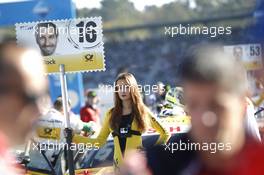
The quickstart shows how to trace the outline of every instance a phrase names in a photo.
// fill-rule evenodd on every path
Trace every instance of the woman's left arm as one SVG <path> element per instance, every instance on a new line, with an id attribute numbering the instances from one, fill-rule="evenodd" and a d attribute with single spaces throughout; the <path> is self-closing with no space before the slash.
<path id="1" fill-rule="evenodd" d="M 171 135 L 170 134 L 155 118 L 153 115 L 154 114 L 149 113 L 151 114 L 149 114 L 151 127 L 156 130 L 156 133 L 157 131 L 160 135 L 158 141 L 157 140 L 156 144 L 162 144 L 166 143 L 169 139 Z"/>

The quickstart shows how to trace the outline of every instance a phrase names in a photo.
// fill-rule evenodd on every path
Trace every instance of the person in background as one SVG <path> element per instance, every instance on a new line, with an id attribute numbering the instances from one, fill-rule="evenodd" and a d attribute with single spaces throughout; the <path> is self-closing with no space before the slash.
<path id="1" fill-rule="evenodd" d="M 86 104 L 85 106 L 81 108 L 80 113 L 81 120 L 84 122 L 88 122 L 92 121 L 96 123 L 99 127 L 100 125 L 100 112 L 99 107 L 98 109 L 96 105 L 98 104 L 98 99 L 97 95 L 95 91 L 88 91 L 87 96 Z"/>
<path id="2" fill-rule="evenodd" d="M 162 82 L 158 82 L 156 86 L 157 86 L 157 91 L 156 91 L 153 93 L 146 95 L 145 93 L 144 98 L 144 102 L 153 112 L 157 114 L 160 113 L 161 109 L 163 106 L 165 102 L 165 98 L 167 90 L 171 89 L 169 85 L 164 85 Z"/>
<path id="3" fill-rule="evenodd" d="M 247 95 L 248 93 L 246 73 L 242 63 L 238 61 L 232 56 L 223 52 L 222 46 L 214 45 L 200 44 L 190 50 L 180 66 L 180 71 L 182 80 L 184 100 L 185 100 L 186 110 L 191 117 L 191 130 L 186 134 L 176 136 L 167 144 L 168 148 L 164 146 L 159 146 L 148 149 L 145 155 L 134 154 L 129 158 L 125 162 L 124 174 L 136 175 L 143 174 L 148 174 L 157 175 L 166 174 L 175 175 L 179 174 L 184 175 L 194 174 L 199 175 L 248 175 L 263 175 L 264 153 L 264 146 L 249 134 L 245 125 L 245 119 L 247 112 Z M 179 145 L 185 144 L 185 148 L 179 149 Z M 132 163 L 133 159 L 138 159 Z M 145 168 L 141 165 L 145 163 Z M 140 172 L 137 167 L 141 167 Z M 178 149 L 174 146 L 178 145 Z"/>
<path id="4" fill-rule="evenodd" d="M 98 148 L 99 147 L 103 146 L 106 142 L 109 135 L 112 134 L 114 141 L 114 164 L 115 172 L 118 173 L 120 165 L 122 164 L 123 158 L 129 150 L 133 150 L 142 148 L 142 134 L 150 127 L 156 130 L 160 135 L 158 140 L 157 140 L 156 144 L 166 143 L 169 139 L 170 135 L 161 125 L 154 117 L 147 107 L 143 103 L 137 82 L 135 78 L 132 74 L 128 73 L 122 73 L 124 74 L 119 74 L 115 82 L 114 103 L 114 107 L 109 110 L 106 114 L 101 130 L 97 138 L 93 139 L 84 137 L 77 135 L 74 136 L 73 141 L 76 143 L 85 143 L 98 144 Z"/>
<path id="5" fill-rule="evenodd" d="M 35 137 L 33 139 L 34 143 L 38 145 L 42 148 L 48 148 L 43 153 L 46 155 L 53 165 L 55 165 L 61 153 L 61 150 L 64 150 L 64 156 L 61 160 L 61 170 L 63 173 L 66 172 L 67 166 L 66 152 L 65 148 L 61 147 L 56 148 L 55 146 L 59 146 L 66 143 L 66 139 L 64 133 L 66 125 L 66 119 L 64 115 L 62 97 L 58 97 L 55 101 L 52 108 L 38 120 L 36 127 Z M 70 107 L 70 101 L 68 101 L 68 107 L 70 119 L 70 128 L 72 128 L 74 133 L 83 134 L 87 136 L 93 135 L 97 129 L 95 123 L 93 122 L 86 123 L 81 121 L 78 116 L 71 112 Z M 34 160 L 36 161 L 30 163 L 30 166 L 35 167 L 42 169 L 49 169 L 48 165 L 44 159 L 39 158 Z M 34 150 L 34 146 L 30 153 L 30 157 L 43 157 L 39 154 L 44 150 Z"/>
<path id="6" fill-rule="evenodd" d="M 247 108 L 245 120 L 245 126 L 248 134 L 250 135 L 258 141 L 261 141 L 261 137 L 257 121 L 255 115 L 255 111 L 253 102 L 248 98 L 246 98 L 247 104 Z"/>
<path id="7" fill-rule="evenodd" d="M 38 23 L 35 27 L 35 34 L 36 42 L 38 45 L 43 56 L 49 56 L 53 54 L 54 54 L 55 51 L 57 46 L 58 38 L 58 31 L 57 27 L 54 23 L 50 22 L 46 22 L 44 23 Z"/>
<path id="8" fill-rule="evenodd" d="M 163 104 L 163 103 L 165 99 L 166 91 L 165 86 L 162 82 L 158 82 L 157 84 L 158 90 L 155 95 L 156 95 L 156 103 L 159 104 Z"/>
<path id="9" fill-rule="evenodd" d="M 29 136 L 30 132 L 37 120 L 40 112 L 39 110 L 38 101 L 47 91 L 47 82 L 44 76 L 44 69 L 41 56 L 38 52 L 19 46 L 12 42 L 0 43 L 0 73 L 1 77 L 0 80 L 0 174 L 16 175 L 18 173 L 12 163 L 13 158 L 9 155 L 8 150 L 13 146 L 20 145 L 24 143 Z M 19 174 L 23 174 L 21 171 Z"/>
<path id="10" fill-rule="evenodd" d="M 157 84 L 158 88 L 158 92 L 155 93 L 156 101 L 156 110 L 158 114 L 159 112 L 160 114 L 161 110 L 166 103 L 166 96 L 167 92 L 171 89 L 170 85 L 166 84 L 168 85 L 164 85 L 162 82 L 158 82 Z"/>
<path id="11" fill-rule="evenodd" d="M 37 137 L 36 139 L 42 143 L 45 142 L 49 141 L 49 143 L 57 143 L 65 142 L 64 131 L 64 129 L 66 125 L 66 119 L 64 115 L 62 97 L 58 97 L 53 104 L 53 107 L 45 114 L 38 120 L 37 127 Z M 93 122 L 86 123 L 81 121 L 78 116 L 71 112 L 70 107 L 70 102 L 68 102 L 68 106 L 70 119 L 70 126 L 76 134 L 77 133 L 82 133 L 80 132 L 86 129 L 84 128 L 90 128 L 91 132 L 93 130 L 94 124 Z M 44 132 L 45 128 L 46 129 L 49 128 L 51 132 Z"/>
<path id="12" fill-rule="evenodd" d="M 164 105 L 163 105 L 159 114 L 158 115 L 159 117 L 163 117 L 180 116 L 186 116 L 186 113 L 184 109 L 183 91 L 181 87 L 180 87 L 171 88 L 171 89 L 165 92 L 168 92 L 166 93 Z"/>

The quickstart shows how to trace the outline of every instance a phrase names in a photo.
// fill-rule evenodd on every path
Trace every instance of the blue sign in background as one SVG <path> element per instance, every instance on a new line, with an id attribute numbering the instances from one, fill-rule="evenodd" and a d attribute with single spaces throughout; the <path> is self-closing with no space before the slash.
<path id="1" fill-rule="evenodd" d="M 45 20 L 50 20 L 65 19 L 74 18 L 76 15 L 76 10 L 71 0 L 27 0 L 23 1 L 4 3 L 0 3 L 0 26 L 14 26 L 15 23 L 24 22 L 31 22 Z M 83 87 L 83 81 L 81 73 L 77 73 L 73 74 L 67 74 L 66 76 L 67 78 L 68 94 L 72 104 L 72 111 L 77 114 L 79 114 L 80 107 L 84 104 Z M 50 95 L 53 103 L 57 97 L 61 95 L 61 88 L 60 83 L 59 74 L 55 75 L 48 75 L 49 81 L 49 85 Z"/>
<path id="2" fill-rule="evenodd" d="M 61 19 L 74 18 L 76 13 L 75 11 L 75 7 L 72 2 L 71 0 L 27 0 L 29 1 L 16 2 L 4 3 L 0 3 L 0 24 L 1 26 L 5 26 L 14 25 L 15 23 L 22 22 L 27 22 L 45 20 L 50 20 Z"/>
<path id="3" fill-rule="evenodd" d="M 72 111 L 77 114 L 79 114 L 81 105 L 84 105 L 84 99 L 83 82 L 83 78 L 81 73 L 76 73 L 72 74 L 68 74 L 66 75 L 67 79 L 67 83 L 68 95 L 71 102 Z M 52 101 L 53 102 L 55 101 L 57 97 L 61 96 L 61 91 L 60 78 L 59 74 L 55 74 L 53 75 L 49 75 L 49 85 L 50 93 Z"/>

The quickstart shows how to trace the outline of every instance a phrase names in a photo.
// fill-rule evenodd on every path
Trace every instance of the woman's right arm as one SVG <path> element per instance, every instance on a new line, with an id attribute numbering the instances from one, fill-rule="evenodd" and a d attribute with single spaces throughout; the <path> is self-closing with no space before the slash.
<path id="1" fill-rule="evenodd" d="M 102 127 L 98 136 L 96 137 L 98 138 L 90 138 L 82 136 L 75 134 L 73 138 L 73 142 L 78 144 L 79 143 L 85 143 L 83 144 L 89 143 L 96 146 L 100 147 L 104 145 L 110 133 L 110 121 L 109 123 L 110 115 L 110 110 L 106 113 Z"/>

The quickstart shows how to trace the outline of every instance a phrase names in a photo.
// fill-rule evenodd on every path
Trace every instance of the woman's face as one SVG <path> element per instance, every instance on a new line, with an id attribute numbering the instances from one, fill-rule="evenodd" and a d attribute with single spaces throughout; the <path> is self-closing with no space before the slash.
<path id="1" fill-rule="evenodd" d="M 131 99 L 131 95 L 130 91 L 131 89 L 130 84 L 129 86 L 125 80 L 118 80 L 116 84 L 117 88 L 117 90 L 116 88 L 119 97 L 122 101 L 126 100 L 130 100 Z"/>

